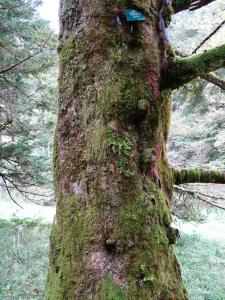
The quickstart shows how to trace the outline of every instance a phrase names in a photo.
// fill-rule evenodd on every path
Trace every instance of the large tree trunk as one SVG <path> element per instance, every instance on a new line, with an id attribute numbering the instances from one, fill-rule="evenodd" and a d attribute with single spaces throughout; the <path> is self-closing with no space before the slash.
<path id="1" fill-rule="evenodd" d="M 173 245 L 176 239 L 176 232 L 171 226 L 170 202 L 172 193 L 173 175 L 166 158 L 166 146 L 171 108 L 171 92 L 168 90 L 160 91 L 162 71 L 167 66 L 165 47 L 159 31 L 159 12 L 162 4 L 160 0 L 128 1 L 78 0 L 61 0 L 61 26 L 59 52 L 60 60 L 60 95 L 58 124 L 55 139 L 54 171 L 55 175 L 55 189 L 57 201 L 57 212 L 51 236 L 50 264 L 46 289 L 46 298 L 54 300 L 59 299 L 142 299 L 181 300 L 189 298 L 182 284 L 179 265 L 173 253 Z M 118 9 L 123 9 L 125 1 L 128 6 L 142 10 L 147 16 L 146 22 L 135 23 L 132 32 L 129 24 L 122 20 L 122 26 L 116 24 L 114 15 Z"/>

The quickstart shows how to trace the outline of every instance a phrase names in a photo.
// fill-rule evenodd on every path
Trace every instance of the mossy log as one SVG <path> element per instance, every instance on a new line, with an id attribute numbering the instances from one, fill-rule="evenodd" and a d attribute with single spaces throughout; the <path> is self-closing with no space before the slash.
<path id="1" fill-rule="evenodd" d="M 218 171 L 214 171 L 199 169 L 185 169 L 177 170 L 173 169 L 174 183 L 176 184 L 195 183 L 207 183 L 224 184 L 225 182 L 225 172 Z"/>

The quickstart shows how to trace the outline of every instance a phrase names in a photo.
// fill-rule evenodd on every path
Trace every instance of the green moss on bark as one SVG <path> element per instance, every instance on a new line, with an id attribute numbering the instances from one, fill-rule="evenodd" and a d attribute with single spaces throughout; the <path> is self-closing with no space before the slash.
<path id="1" fill-rule="evenodd" d="M 123 300 L 125 299 L 121 290 L 117 285 L 113 283 L 111 279 L 108 277 L 106 277 L 103 281 L 101 287 L 99 295 L 96 299 L 97 300 Z"/>
<path id="2" fill-rule="evenodd" d="M 94 216 L 93 210 L 85 211 L 80 207 L 80 201 L 82 200 L 72 197 L 67 199 L 64 205 L 64 209 L 58 217 L 57 224 L 53 226 L 51 238 L 50 266 L 47 280 L 46 299 L 50 300 L 59 299 L 74 299 L 75 295 L 80 293 L 83 288 L 84 278 L 88 275 L 84 273 L 85 267 L 84 269 L 85 264 L 82 256 L 85 252 L 85 249 L 88 249 L 90 241 L 90 237 L 92 234 L 92 227 Z M 74 286 L 74 290 L 70 288 L 72 284 Z M 83 295 L 85 295 L 85 291 Z"/>
<path id="3" fill-rule="evenodd" d="M 121 123 L 130 123 L 136 119 L 138 114 L 138 107 L 140 99 L 147 99 L 149 95 L 149 89 L 148 85 L 143 83 L 139 83 L 132 75 L 127 73 L 125 70 L 123 74 L 118 74 L 113 78 L 107 81 L 103 85 L 101 92 L 101 97 L 98 102 L 98 106 L 99 112 L 103 113 L 104 117 L 107 123 L 114 118 L 120 120 Z"/>
<path id="4" fill-rule="evenodd" d="M 60 59 L 62 63 L 66 65 L 67 64 L 73 59 L 75 50 L 75 39 L 73 35 L 70 36 L 70 37 L 64 40 L 59 42 L 58 50 L 59 56 Z"/>
<path id="5" fill-rule="evenodd" d="M 173 179 L 175 184 L 190 183 L 200 182 L 205 183 L 221 183 L 221 184 L 225 183 L 225 174 L 224 172 L 216 171 L 211 171 L 200 169 L 185 169 L 177 170 L 173 169 Z"/>

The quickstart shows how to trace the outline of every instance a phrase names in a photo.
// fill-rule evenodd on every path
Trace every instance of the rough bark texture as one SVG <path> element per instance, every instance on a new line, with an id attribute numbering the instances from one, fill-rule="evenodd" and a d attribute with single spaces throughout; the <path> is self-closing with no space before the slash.
<path id="1" fill-rule="evenodd" d="M 181 300 L 188 299 L 186 291 L 182 283 L 179 265 L 173 253 L 173 245 L 176 239 L 176 231 L 171 226 L 170 204 L 172 191 L 173 175 L 167 161 L 165 145 L 167 141 L 171 107 L 171 90 L 160 91 L 161 75 L 167 64 L 167 57 L 158 24 L 161 0 L 143 1 L 63 0 L 61 4 L 61 25 L 59 51 L 60 63 L 60 95 L 58 125 L 55 138 L 54 165 L 55 189 L 57 200 L 57 212 L 51 236 L 50 262 L 46 290 L 46 299 L 102 299 L 121 300 L 125 299 L 162 300 Z M 148 17 L 147 21 L 134 24 L 132 33 L 130 26 L 122 18 L 122 26 L 115 24 L 115 13 L 127 5 L 142 10 Z"/>

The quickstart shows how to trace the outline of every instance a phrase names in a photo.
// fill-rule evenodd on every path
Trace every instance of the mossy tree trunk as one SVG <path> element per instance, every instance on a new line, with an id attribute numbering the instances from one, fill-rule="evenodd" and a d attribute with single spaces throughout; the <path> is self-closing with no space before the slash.
<path id="1" fill-rule="evenodd" d="M 178 300 L 189 299 L 182 283 L 179 265 L 173 253 L 173 245 L 176 239 L 176 232 L 171 226 L 170 206 L 173 181 L 173 173 L 167 162 L 166 149 L 171 108 L 171 91 L 165 83 L 164 70 L 168 69 L 168 57 L 159 28 L 159 14 L 162 4 L 160 0 L 130 1 L 74 0 L 61 0 L 60 15 L 61 25 L 59 51 L 60 63 L 60 79 L 59 84 L 60 94 L 58 124 L 55 137 L 54 163 L 55 189 L 57 201 L 57 212 L 51 236 L 50 262 L 46 290 L 46 299 L 122 299 L 144 299 Z M 132 32 L 129 24 L 122 20 L 122 26 L 115 23 L 115 14 L 126 6 L 136 8 L 145 13 L 148 19 L 144 22 L 135 23 Z"/>

